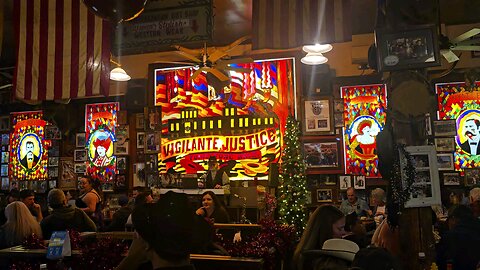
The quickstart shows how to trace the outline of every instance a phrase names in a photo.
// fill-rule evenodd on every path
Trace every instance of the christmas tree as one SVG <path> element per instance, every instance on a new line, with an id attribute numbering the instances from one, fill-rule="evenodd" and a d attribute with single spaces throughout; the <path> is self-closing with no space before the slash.
<path id="1" fill-rule="evenodd" d="M 302 152 L 300 140 L 301 132 L 299 128 L 299 122 L 295 120 L 291 115 L 287 120 L 282 157 L 279 192 L 278 197 L 278 204 L 279 218 L 282 223 L 295 226 L 297 234 L 299 237 L 305 228 L 307 221 L 307 211 L 306 206 L 309 194 L 307 188 L 306 170 Z"/>

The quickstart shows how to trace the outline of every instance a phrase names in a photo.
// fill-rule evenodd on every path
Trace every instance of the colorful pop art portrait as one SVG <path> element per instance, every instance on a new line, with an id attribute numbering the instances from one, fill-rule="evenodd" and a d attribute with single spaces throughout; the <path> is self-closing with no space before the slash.
<path id="1" fill-rule="evenodd" d="M 243 68 L 252 69 L 250 73 L 229 72 L 229 81 L 221 82 L 209 73 L 202 73 L 192 81 L 191 76 L 195 70 L 189 68 L 172 70 L 152 69 L 153 78 L 152 82 L 155 86 L 155 106 L 161 106 L 162 125 L 161 148 L 158 157 L 159 172 L 164 173 L 171 168 L 179 173 L 202 173 L 208 169 L 208 158 L 215 156 L 223 170 L 228 174 L 231 180 L 250 179 L 254 177 L 267 180 L 270 163 L 279 161 L 281 153 L 281 142 L 289 110 L 288 99 L 293 101 L 294 85 L 294 64 L 292 59 L 278 59 L 238 65 Z"/>
<path id="2" fill-rule="evenodd" d="M 480 90 L 478 81 L 474 87 L 473 91 L 466 91 L 464 83 L 445 83 L 436 85 L 436 90 L 438 101 L 438 120 L 455 120 L 457 132 L 456 131 L 455 142 L 454 165 L 456 171 L 461 171 L 467 168 L 476 168 L 480 167 L 480 100 L 478 94 Z"/>
<path id="3" fill-rule="evenodd" d="M 115 131 L 115 127 L 117 123 L 117 113 L 119 109 L 119 103 L 112 103 L 90 104 L 86 106 L 86 145 L 85 147 L 87 151 L 87 173 L 93 177 L 98 179 L 102 182 L 107 182 L 112 181 L 116 173 L 116 157 L 112 154 L 114 153 Z"/>
<path id="4" fill-rule="evenodd" d="M 11 148 L 10 152 L 9 171 L 9 178 L 16 180 L 41 180 L 47 178 L 48 150 L 47 150 L 50 145 L 50 140 L 44 140 L 46 121 L 42 120 L 43 114 L 41 111 L 33 111 L 35 112 L 12 113 L 11 116 L 13 130 L 11 134 L 10 141 Z"/>
<path id="5" fill-rule="evenodd" d="M 343 120 L 344 118 L 343 128 L 344 134 L 345 170 L 345 174 L 362 175 L 369 177 L 381 177 L 378 170 L 377 142 L 376 137 L 383 128 L 386 120 L 386 90 L 385 85 L 369 85 L 341 87 L 341 94 L 343 99 L 344 109 Z"/>

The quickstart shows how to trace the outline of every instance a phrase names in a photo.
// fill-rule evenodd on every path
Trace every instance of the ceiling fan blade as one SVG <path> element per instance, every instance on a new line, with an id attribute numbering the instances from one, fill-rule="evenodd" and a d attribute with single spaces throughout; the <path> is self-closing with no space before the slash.
<path id="1" fill-rule="evenodd" d="M 208 68 L 207 72 L 209 72 L 214 75 L 221 81 L 226 81 L 230 79 L 230 78 L 219 70 L 215 68 Z"/>
<path id="2" fill-rule="evenodd" d="M 251 38 L 251 36 L 247 35 L 236 40 L 230 44 L 226 46 L 221 47 L 217 47 L 209 56 L 208 60 L 209 60 L 214 63 L 215 62 L 223 57 L 228 55 L 231 50 L 232 50 L 243 42 Z"/>
<path id="3" fill-rule="evenodd" d="M 448 63 L 452 63 L 458 61 L 459 59 L 459 57 L 454 53 L 450 50 L 440 50 L 440 52 L 444 57 L 447 61 Z"/>
<path id="4" fill-rule="evenodd" d="M 460 46 L 455 46 L 450 49 L 452 50 L 456 50 L 473 51 L 480 51 L 480 46 L 478 45 L 458 45 Z"/>
<path id="5" fill-rule="evenodd" d="M 480 34 L 480 28 L 474 28 L 462 34 L 451 40 L 451 43 L 455 44 L 467 39 L 478 34 Z"/>
<path id="6" fill-rule="evenodd" d="M 225 60 L 219 60 L 216 64 L 216 66 L 226 67 L 227 66 L 230 64 L 239 64 L 248 63 L 252 63 L 255 61 L 251 58 L 247 57 L 243 58 L 237 58 Z"/>
<path id="7" fill-rule="evenodd" d="M 192 74 L 193 75 L 189 78 L 192 80 L 193 80 L 202 72 L 204 68 L 203 67 L 198 69 Z"/>
<path id="8" fill-rule="evenodd" d="M 241 73 L 249 73 L 253 70 L 248 68 L 236 67 L 228 66 L 222 69 L 226 70 L 233 71 Z"/>
<path id="9" fill-rule="evenodd" d="M 202 63 L 202 60 L 201 60 L 195 56 L 192 55 L 181 51 L 175 51 L 173 52 L 187 59 L 194 61 L 196 63 Z"/>
<path id="10" fill-rule="evenodd" d="M 229 54 L 219 49 L 215 49 L 215 51 L 214 51 L 209 55 L 208 60 L 212 62 L 212 63 L 216 63 L 215 62 L 223 57 L 228 55 Z"/>
<path id="11" fill-rule="evenodd" d="M 195 66 L 195 63 L 187 62 L 172 61 L 164 60 L 156 60 L 158 61 L 154 61 L 154 63 L 171 64 L 179 65 L 190 66 Z"/>

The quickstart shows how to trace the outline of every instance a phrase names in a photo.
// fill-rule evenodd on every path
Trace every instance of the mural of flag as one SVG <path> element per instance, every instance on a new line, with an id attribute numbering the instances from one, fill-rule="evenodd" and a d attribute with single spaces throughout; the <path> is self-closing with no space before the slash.
<path id="1" fill-rule="evenodd" d="M 17 62 L 14 81 L 16 97 L 25 100 L 52 100 L 74 98 L 102 95 L 108 96 L 110 64 L 110 24 L 88 11 L 81 0 L 15 0 L 14 5 L 14 20 L 17 48 Z"/>
<path id="2" fill-rule="evenodd" d="M 343 42 L 351 40 L 351 0 L 253 0 L 252 31 L 252 45 L 253 49 L 283 49 L 299 47 L 306 44 Z"/>

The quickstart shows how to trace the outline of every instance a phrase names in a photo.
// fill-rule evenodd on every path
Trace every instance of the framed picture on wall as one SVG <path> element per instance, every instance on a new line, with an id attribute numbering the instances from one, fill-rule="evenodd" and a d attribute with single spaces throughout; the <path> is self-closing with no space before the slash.
<path id="1" fill-rule="evenodd" d="M 350 187 L 352 186 L 351 175 L 339 175 L 339 189 L 342 190 L 346 190 Z"/>
<path id="2" fill-rule="evenodd" d="M 478 184 L 480 184 L 480 169 L 478 168 L 466 168 L 464 178 L 465 176 L 465 186 L 474 186 Z"/>
<path id="3" fill-rule="evenodd" d="M 339 142 L 335 138 L 329 139 L 325 139 L 318 141 L 313 140 L 311 138 L 307 139 L 304 139 L 303 146 L 305 162 L 308 168 L 338 168 L 339 166 L 340 147 Z"/>
<path id="4" fill-rule="evenodd" d="M 447 186 L 459 186 L 461 183 L 461 177 L 459 172 L 444 172 L 442 176 L 443 176 L 443 185 Z"/>
<path id="5" fill-rule="evenodd" d="M 83 150 L 78 150 L 78 149 L 74 151 L 74 161 L 78 162 L 79 161 L 86 161 L 87 159 L 87 150 L 81 149 Z"/>
<path id="6" fill-rule="evenodd" d="M 145 135 L 145 153 L 155 153 L 159 151 L 160 149 L 160 133 L 158 132 L 146 132 Z"/>
<path id="7" fill-rule="evenodd" d="M 126 171 L 127 167 L 127 157 L 123 156 L 119 156 L 118 158 L 117 156 L 116 163 L 117 169 L 122 173 Z"/>
<path id="8" fill-rule="evenodd" d="M 437 154 L 437 166 L 439 171 L 454 170 L 454 161 L 453 154 L 449 153 L 447 154 Z"/>
<path id="9" fill-rule="evenodd" d="M 332 202 L 333 200 L 333 193 L 332 189 L 317 189 L 317 202 Z"/>
<path id="10" fill-rule="evenodd" d="M 77 133 L 76 136 L 76 147 L 79 148 L 84 148 L 86 145 L 86 137 L 85 133 Z"/>
<path id="11" fill-rule="evenodd" d="M 441 120 L 433 122 L 435 136 L 446 136 L 444 137 L 451 136 L 455 136 L 457 131 L 456 130 L 456 124 L 455 120 Z"/>
<path id="12" fill-rule="evenodd" d="M 365 176 L 361 175 L 356 175 L 354 179 L 354 189 L 365 189 L 366 185 L 366 180 Z"/>
<path id="13" fill-rule="evenodd" d="M 86 171 L 86 163 L 75 163 L 74 169 L 75 171 L 75 173 L 80 174 L 84 174 Z"/>
<path id="14" fill-rule="evenodd" d="M 334 106 L 333 104 L 334 113 L 343 113 L 344 111 L 344 106 L 343 99 L 334 99 Z"/>
<path id="15" fill-rule="evenodd" d="M 310 134 L 330 132 L 332 131 L 332 127 L 331 122 L 332 122 L 331 115 L 332 115 L 331 100 L 330 98 L 318 98 L 314 100 L 304 100 L 304 113 L 303 117 L 304 129 L 304 134 Z"/>
<path id="16" fill-rule="evenodd" d="M 137 149 L 143 149 L 145 146 L 145 133 L 143 132 L 137 132 L 137 141 L 136 139 L 137 144 L 136 145 Z"/>
<path id="17" fill-rule="evenodd" d="M 454 138 L 452 137 L 448 137 L 446 138 L 435 138 L 435 145 L 437 152 L 454 152 L 455 150 L 455 145 Z"/>

